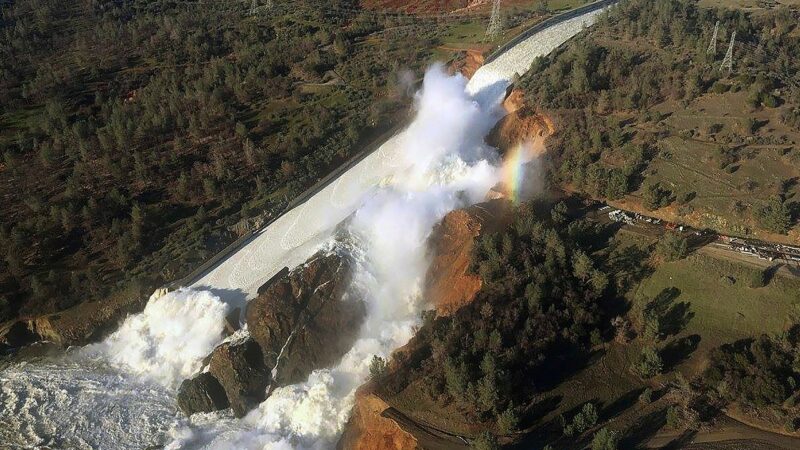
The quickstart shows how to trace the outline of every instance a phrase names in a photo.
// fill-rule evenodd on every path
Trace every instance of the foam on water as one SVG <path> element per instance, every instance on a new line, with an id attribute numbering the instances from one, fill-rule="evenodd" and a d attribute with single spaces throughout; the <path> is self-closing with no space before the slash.
<path id="1" fill-rule="evenodd" d="M 175 407 L 174 392 L 148 380 L 143 380 L 111 367 L 105 361 L 97 361 L 75 353 L 56 359 L 46 359 L 7 367 L 0 372 L 0 448 L 109 449 L 139 449 L 160 443 L 168 429 L 181 419 Z"/>
<path id="2" fill-rule="evenodd" d="M 168 430 L 184 420 L 175 407 L 176 388 L 181 381 L 200 370 L 203 358 L 222 340 L 223 320 L 229 308 L 220 298 L 207 291 L 181 289 L 149 302 L 143 312 L 129 317 L 116 332 L 100 343 L 72 350 L 63 356 L 13 365 L 0 371 L 0 401 L 3 419 L 0 423 L 0 443 L 22 447 L 45 446 L 59 448 L 124 449 L 158 444 Z"/>

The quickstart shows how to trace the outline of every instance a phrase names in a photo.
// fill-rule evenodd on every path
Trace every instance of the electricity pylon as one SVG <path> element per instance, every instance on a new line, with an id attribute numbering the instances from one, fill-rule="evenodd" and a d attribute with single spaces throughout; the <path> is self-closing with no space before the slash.
<path id="1" fill-rule="evenodd" d="M 720 66 L 720 70 L 727 68 L 728 74 L 732 73 L 733 63 L 733 51 L 736 35 L 736 31 L 734 31 L 731 37 L 731 40 L 728 49 L 724 58 Z"/>
<path id="2" fill-rule="evenodd" d="M 707 54 L 716 55 L 716 47 L 718 36 L 718 31 L 720 22 L 718 20 L 715 25 L 713 33 L 710 44 L 709 45 L 707 50 Z"/>
<path id="3" fill-rule="evenodd" d="M 492 8 L 492 11 L 488 27 L 487 28 L 486 35 L 489 40 L 494 40 L 502 31 L 502 19 L 500 11 L 500 0 L 494 0 Z"/>
<path id="4" fill-rule="evenodd" d="M 249 13 L 250 15 L 254 15 L 257 14 L 258 5 L 258 1 L 256 0 L 252 0 L 252 1 Z"/>

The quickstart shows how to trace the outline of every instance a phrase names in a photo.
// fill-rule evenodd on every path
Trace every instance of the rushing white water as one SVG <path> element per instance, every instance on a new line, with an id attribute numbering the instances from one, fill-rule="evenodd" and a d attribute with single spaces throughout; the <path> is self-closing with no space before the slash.
<path id="1" fill-rule="evenodd" d="M 126 320 L 119 329 L 101 343 L 88 346 L 81 352 L 99 358 L 106 358 L 111 364 L 124 369 L 134 374 L 153 379 L 167 387 L 177 387 L 184 380 L 200 370 L 202 361 L 223 338 L 224 318 L 230 307 L 211 292 L 183 289 L 167 294 L 155 301 L 149 302 L 142 313 L 133 316 Z"/>
<path id="2" fill-rule="evenodd" d="M 459 77 L 446 77 L 439 68 L 429 72 L 418 105 L 418 117 L 411 126 L 299 207 L 286 214 L 200 280 L 191 291 L 181 291 L 151 302 L 143 313 L 131 317 L 106 342 L 70 353 L 63 357 L 7 367 L 0 374 L 0 444 L 65 448 L 137 448 L 167 442 L 170 448 L 331 448 L 347 419 L 355 388 L 365 379 L 372 354 L 385 356 L 411 338 L 421 307 L 419 284 L 427 266 L 423 245 L 433 225 L 451 209 L 478 201 L 497 178 L 496 162 L 482 139 L 498 117 L 495 110 L 514 74 L 523 73 L 536 56 L 547 54 L 593 20 L 596 12 L 543 30 L 479 70 L 468 84 Z M 280 389 L 243 419 L 234 419 L 229 412 L 197 414 L 188 421 L 174 409 L 175 386 L 180 379 L 198 370 L 203 356 L 221 339 L 222 320 L 229 304 L 253 296 L 259 286 L 284 266 L 297 266 L 330 240 L 333 228 L 351 214 L 351 240 L 345 245 L 359 263 L 354 287 L 367 301 L 368 314 L 358 341 L 337 366 L 313 372 L 307 381 Z"/>
<path id="3" fill-rule="evenodd" d="M 202 360 L 223 338 L 223 320 L 229 306 L 211 292 L 182 289 L 149 303 L 143 312 L 127 319 L 118 330 L 101 343 L 71 350 L 64 356 L 55 360 L 42 359 L 9 367 L 0 372 L 0 446 L 41 446 L 55 448 L 139 448 L 160 443 L 168 429 L 183 419 L 174 407 L 175 389 L 181 381 L 197 372 L 201 367 Z"/>
<path id="4" fill-rule="evenodd" d="M 332 448 L 349 414 L 355 390 L 367 378 L 369 362 L 374 355 L 388 356 L 390 352 L 410 339 L 422 308 L 420 284 L 427 269 L 425 242 L 434 225 L 448 212 L 460 206 L 479 202 L 498 180 L 497 159 L 493 150 L 483 143 L 483 138 L 498 118 L 495 108 L 484 109 L 465 91 L 466 81 L 462 76 L 448 77 L 441 66 L 435 66 L 426 75 L 422 92 L 418 99 L 416 120 L 398 140 L 402 150 L 391 163 L 399 169 L 376 193 L 368 197 L 357 211 L 348 226 L 351 236 L 346 249 L 357 262 L 354 288 L 367 302 L 367 315 L 358 340 L 336 367 L 315 371 L 304 383 L 276 389 L 266 401 L 240 421 L 227 418 L 204 416 L 193 418 L 190 427 L 178 427 L 172 434 L 175 440 L 170 447 L 259 448 L 286 445 L 296 448 L 321 449 Z"/>

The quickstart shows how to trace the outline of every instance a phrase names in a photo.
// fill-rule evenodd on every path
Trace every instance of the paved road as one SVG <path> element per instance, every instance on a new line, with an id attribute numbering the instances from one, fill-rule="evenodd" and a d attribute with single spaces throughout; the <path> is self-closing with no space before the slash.
<path id="1" fill-rule="evenodd" d="M 775 274 L 790 277 L 800 277 L 800 263 L 781 259 L 769 260 L 741 252 L 723 242 L 717 241 L 712 241 L 701 245 L 695 250 L 716 258 L 720 258 L 762 269 L 778 266 Z M 623 224 L 622 230 L 632 233 L 653 238 L 659 238 L 667 231 L 663 222 L 657 225 L 636 221 L 633 225 Z M 617 208 L 611 208 L 603 210 L 597 209 L 588 212 L 587 216 L 602 223 L 611 223 L 608 213 Z M 695 229 L 690 229 L 682 234 L 689 238 L 693 237 Z M 636 214 L 630 211 L 626 211 L 632 217 Z"/>

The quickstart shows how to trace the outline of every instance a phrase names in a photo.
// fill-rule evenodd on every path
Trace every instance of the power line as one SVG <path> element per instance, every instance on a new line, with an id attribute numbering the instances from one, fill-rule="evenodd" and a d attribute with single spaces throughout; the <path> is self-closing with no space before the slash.
<path id="1" fill-rule="evenodd" d="M 736 35 L 736 31 L 734 31 L 731 37 L 731 40 L 727 51 L 725 57 L 722 62 L 720 66 L 720 70 L 727 68 L 728 75 L 732 72 L 733 64 L 733 50 L 735 42 Z"/>
<path id="2" fill-rule="evenodd" d="M 718 32 L 720 23 L 721 22 L 717 21 L 716 22 L 711 40 L 711 41 L 707 50 L 707 54 L 716 55 L 716 47 L 718 36 Z"/>
<path id="3" fill-rule="evenodd" d="M 501 34 L 503 25 L 500 10 L 500 0 L 494 0 L 490 19 L 488 27 L 486 33 L 486 35 L 489 40 L 493 40 Z"/>

